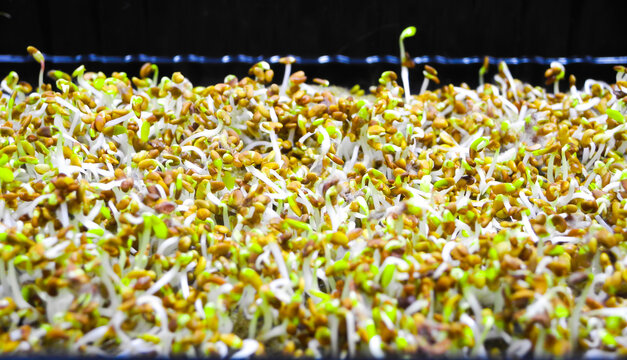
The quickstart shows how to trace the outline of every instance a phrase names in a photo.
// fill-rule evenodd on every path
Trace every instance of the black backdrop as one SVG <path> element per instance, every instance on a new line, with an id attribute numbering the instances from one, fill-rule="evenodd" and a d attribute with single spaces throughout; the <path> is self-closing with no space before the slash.
<path id="1" fill-rule="evenodd" d="M 1 54 L 25 54 L 26 45 L 34 45 L 46 54 L 71 55 L 92 53 L 106 55 L 144 54 L 170 56 L 190 53 L 214 57 L 237 54 L 269 56 L 291 54 L 309 57 L 337 54 L 359 57 L 374 55 L 398 54 L 398 35 L 405 26 L 414 25 L 419 29 L 416 37 L 405 40 L 406 48 L 412 56 L 437 55 L 456 57 L 489 55 L 499 57 L 533 56 L 554 57 L 591 56 L 627 56 L 627 34 L 625 25 L 627 1 L 542 0 L 512 1 L 501 0 L 379 1 L 356 1 L 322 0 L 312 1 L 268 0 L 246 1 L 241 0 L 187 1 L 125 0 L 69 1 L 1 0 L 0 7 Z M 390 64 L 368 65 L 327 64 L 323 65 L 296 66 L 311 75 L 325 78 L 344 85 L 373 83 L 383 70 L 398 68 Z M 244 76 L 249 64 L 210 65 L 206 64 L 181 63 L 160 65 L 162 75 L 180 70 L 196 83 L 219 82 L 227 73 Z M 435 65 L 445 82 L 476 84 L 478 65 Z M 611 65 L 580 64 L 567 66 L 567 72 L 576 74 L 580 82 L 588 76 L 610 81 L 614 76 Z M 509 67 L 515 76 L 538 84 L 542 82 L 545 65 L 528 64 Z M 15 69 L 24 80 L 36 80 L 38 66 L 33 63 L 0 63 L 0 77 Z M 86 63 L 88 70 L 124 71 L 136 75 L 142 63 L 120 64 Z M 46 67 L 72 71 L 78 64 L 48 64 Z M 412 76 L 421 80 L 420 69 L 415 69 Z M 275 65 L 278 75 L 283 72 Z"/>

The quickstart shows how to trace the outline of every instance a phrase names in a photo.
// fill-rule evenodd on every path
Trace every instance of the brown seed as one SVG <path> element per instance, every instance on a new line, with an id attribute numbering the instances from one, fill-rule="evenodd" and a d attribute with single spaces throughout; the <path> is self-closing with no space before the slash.
<path id="1" fill-rule="evenodd" d="M 614 247 L 618 243 L 614 235 L 605 229 L 601 229 L 595 236 L 596 240 L 597 238 L 598 243 L 604 246 L 609 249 L 610 248 Z"/>
<path id="2" fill-rule="evenodd" d="M 157 164 L 157 163 L 155 160 L 151 159 L 145 159 L 141 161 L 140 161 L 138 165 L 138 168 L 141 170 L 152 170 L 156 168 Z"/>
<path id="3" fill-rule="evenodd" d="M 172 212 L 176 207 L 177 206 L 173 203 L 168 201 L 163 201 L 156 205 L 155 208 L 156 211 L 163 214 L 168 214 Z"/>
<path id="4" fill-rule="evenodd" d="M 210 253 L 214 254 L 216 258 L 220 257 L 221 256 L 229 257 L 229 253 L 230 253 L 232 249 L 232 245 L 230 243 L 226 242 L 222 242 L 220 243 L 215 245 L 210 248 L 209 251 Z"/>
<path id="5" fill-rule="evenodd" d="M 209 210 L 205 208 L 202 208 L 197 211 L 197 216 L 200 220 L 204 220 L 208 218 L 211 214 Z"/>
<path id="6" fill-rule="evenodd" d="M 544 75 L 547 79 L 548 78 L 552 76 L 556 73 L 560 71 L 559 70 L 554 68 L 550 68 L 546 70 Z"/>
<path id="7" fill-rule="evenodd" d="M 140 70 L 140 76 L 141 78 L 145 78 L 151 75 L 153 72 L 152 64 L 148 62 L 143 64 Z"/>
<path id="8" fill-rule="evenodd" d="M 152 279 L 148 276 L 144 276 L 139 278 L 133 288 L 136 290 L 147 290 L 150 286 L 152 283 Z"/>
<path id="9" fill-rule="evenodd" d="M 308 117 L 311 118 L 316 118 L 323 114 L 327 109 L 327 106 L 324 104 L 317 104 L 313 106 L 308 110 Z"/>
<path id="10" fill-rule="evenodd" d="M 370 126 L 368 129 L 368 135 L 372 136 L 376 136 L 385 133 L 385 129 L 382 127 L 378 125 L 373 125 L 375 126 Z"/>
<path id="11" fill-rule="evenodd" d="M 288 57 L 283 57 L 279 59 L 279 62 L 282 64 L 292 64 L 296 62 L 296 60 L 295 58 L 291 56 L 286 56 Z"/>
<path id="12" fill-rule="evenodd" d="M 441 117 L 437 117 L 433 122 L 433 127 L 437 129 L 444 129 L 448 127 L 448 124 L 447 120 Z"/>
<path id="13" fill-rule="evenodd" d="M 552 223 L 559 232 L 563 232 L 567 230 L 568 227 L 565 219 L 562 217 L 558 215 L 553 215 L 555 216 L 551 217 L 551 221 Z"/>
<path id="14" fill-rule="evenodd" d="M 349 240 L 347 236 L 347 235 L 342 232 L 335 232 L 331 237 L 331 242 L 337 245 L 345 246 L 347 245 Z"/>
<path id="15" fill-rule="evenodd" d="M 315 78 L 314 77 L 313 82 L 322 86 L 329 86 L 329 81 L 325 79 Z"/>
<path id="16" fill-rule="evenodd" d="M 184 80 L 184 76 L 179 72 L 175 72 L 172 77 L 173 82 L 177 84 L 179 84 L 183 82 Z"/>
<path id="17" fill-rule="evenodd" d="M 351 230 L 347 233 L 347 236 L 349 240 L 353 240 L 360 236 L 362 233 L 363 231 L 364 230 L 360 228 L 356 228 Z"/>
<path id="18" fill-rule="evenodd" d="M 483 68 L 487 69 L 490 63 L 490 60 L 488 56 L 485 56 L 483 60 Z"/>
<path id="19" fill-rule="evenodd" d="M 3 126 L 4 127 L 0 127 L 0 135 L 6 137 L 11 136 L 14 134 L 14 130 L 13 129 L 9 127 Z"/>
<path id="20" fill-rule="evenodd" d="M 441 292 L 443 292 L 447 290 L 452 286 L 454 285 L 455 281 L 452 277 L 447 275 L 443 275 L 438 279 L 435 287 L 436 291 Z"/>
<path id="21" fill-rule="evenodd" d="M 330 160 L 339 165 L 342 166 L 344 165 L 344 161 L 340 158 L 335 155 L 328 153 L 327 152 L 327 156 Z"/>
<path id="22" fill-rule="evenodd" d="M 131 178 L 127 178 L 123 180 L 120 187 L 121 187 L 122 191 L 127 192 L 134 186 L 134 180 Z"/>
<path id="23" fill-rule="evenodd" d="M 461 114 L 465 114 L 467 111 L 466 105 L 463 102 L 459 100 L 455 100 L 454 106 L 456 113 Z"/>
<path id="24" fill-rule="evenodd" d="M 573 273 L 568 277 L 567 282 L 569 286 L 574 286 L 588 279 L 588 274 L 583 271 L 579 271 L 581 272 L 577 272 Z"/>
<path id="25" fill-rule="evenodd" d="M 94 122 L 94 126 L 97 131 L 102 132 L 106 123 L 105 117 L 101 114 L 98 114 L 95 119 Z"/>
<path id="26" fill-rule="evenodd" d="M 189 101 L 185 101 L 181 109 L 181 115 L 185 116 L 186 115 L 187 115 L 192 105 L 193 104 Z"/>
<path id="27" fill-rule="evenodd" d="M 573 204 L 569 204 L 565 206 L 565 212 L 571 214 L 577 212 L 577 206 Z"/>
<path id="28" fill-rule="evenodd" d="M 225 188 L 225 184 L 223 182 L 219 181 L 211 181 L 210 183 L 211 191 L 214 192 L 219 191 Z"/>
<path id="29" fill-rule="evenodd" d="M 264 74 L 265 82 L 265 83 L 269 83 L 272 82 L 274 75 L 274 71 L 272 69 L 268 69 L 270 70 L 265 71 L 265 76 Z"/>
<path id="30" fill-rule="evenodd" d="M 451 257 L 455 260 L 462 260 L 466 258 L 469 254 L 468 250 L 467 249 L 463 244 L 458 244 L 451 252 Z"/>
<path id="31" fill-rule="evenodd" d="M 429 65 L 425 65 L 424 68 L 428 73 L 434 76 L 436 76 L 438 75 L 437 70 Z"/>
<path id="32" fill-rule="evenodd" d="M 270 114 L 268 109 L 264 106 L 261 104 L 260 103 L 257 107 L 257 111 L 261 114 L 260 115 L 267 119 L 271 118 L 270 117 Z"/>
<path id="33" fill-rule="evenodd" d="M 116 204 L 116 208 L 121 211 L 127 208 L 130 203 L 130 198 L 128 197 L 124 197 Z"/>
<path id="34" fill-rule="evenodd" d="M 534 298 L 535 294 L 535 292 L 531 290 L 527 289 L 519 289 L 521 290 L 517 290 L 512 296 L 511 299 L 515 301 L 515 300 L 526 299 L 530 299 Z"/>
<path id="35" fill-rule="evenodd" d="M 229 233 L 229 229 L 225 226 L 221 225 L 216 225 L 215 227 L 215 231 L 224 235 L 227 235 Z"/>
<path id="36" fill-rule="evenodd" d="M 306 74 L 302 71 L 297 71 L 290 76 L 290 80 L 292 84 L 297 85 L 298 85 L 305 82 L 307 78 L 305 75 Z"/>
<path id="37" fill-rule="evenodd" d="M 503 270 L 517 270 L 521 268 L 525 264 L 520 259 L 512 257 L 511 255 L 507 254 L 505 254 L 502 262 L 501 262 Z"/>
<path id="38" fill-rule="evenodd" d="M 585 213 L 590 213 L 595 212 L 598 208 L 598 204 L 593 200 L 584 200 L 581 204 L 581 210 Z"/>
<path id="39" fill-rule="evenodd" d="M 0 148 L 0 153 L 11 154 L 13 154 L 16 150 L 17 152 L 17 146 L 14 144 L 10 144 L 12 145 L 3 146 L 5 147 Z"/>
<path id="40" fill-rule="evenodd" d="M 47 138 L 51 137 L 51 128 L 48 126 L 42 126 L 44 127 L 40 127 L 37 131 L 37 135 L 41 137 L 45 137 Z"/>

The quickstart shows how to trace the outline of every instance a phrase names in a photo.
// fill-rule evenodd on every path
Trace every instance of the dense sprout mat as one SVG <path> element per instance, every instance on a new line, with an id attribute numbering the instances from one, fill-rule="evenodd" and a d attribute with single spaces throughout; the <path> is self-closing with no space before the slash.
<path id="1" fill-rule="evenodd" d="M 544 75 L 556 85 L 550 90 L 516 81 L 502 62 L 492 82 L 477 87 L 446 85 L 428 92 L 428 81 L 438 81 L 436 70 L 427 66 L 421 92 L 410 94 L 407 65 L 401 69 L 402 81 L 388 71 L 369 90 L 334 88 L 323 79 L 308 79 L 302 71 L 292 72 L 292 58 L 283 58 L 285 75 L 280 84 L 273 83 L 274 71 L 264 62 L 252 66 L 248 77 L 227 76 L 222 84 L 195 87 L 180 72 L 160 79 L 156 65 L 144 64 L 138 77 L 88 72 L 81 65 L 72 75 L 50 70 L 51 85 L 43 81 L 44 58 L 35 48 L 28 48 L 43 69 L 36 90 L 12 72 L 1 82 L 0 119 L 0 352 L 129 355 L 248 356 L 266 354 L 321 357 L 374 356 L 409 354 L 472 356 L 626 355 L 627 351 L 627 248 L 626 81 L 625 69 L 617 66 L 617 84 L 587 80 L 581 89 L 560 64 L 553 64 Z"/>

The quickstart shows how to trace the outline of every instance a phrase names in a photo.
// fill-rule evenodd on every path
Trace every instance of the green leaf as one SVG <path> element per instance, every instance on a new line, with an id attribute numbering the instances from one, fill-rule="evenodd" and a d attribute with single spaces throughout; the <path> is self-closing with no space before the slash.
<path id="1" fill-rule="evenodd" d="M 11 71 L 5 78 L 4 80 L 5 80 L 7 85 L 11 90 L 17 84 L 19 80 L 19 76 L 18 75 L 15 71 Z"/>
<path id="2" fill-rule="evenodd" d="M 204 308 L 205 316 L 206 319 L 211 319 L 215 316 L 216 312 L 216 305 L 215 305 L 211 303 L 207 303 Z"/>
<path id="3" fill-rule="evenodd" d="M 440 179 L 434 183 L 434 187 L 439 188 L 444 188 L 449 186 L 448 180 L 446 179 Z"/>
<path id="4" fill-rule="evenodd" d="M 154 217 L 149 214 L 143 214 L 144 225 L 144 229 L 148 229 L 152 228 L 152 218 Z"/>
<path id="5" fill-rule="evenodd" d="M 168 230 L 167 226 L 163 221 L 163 220 L 156 216 L 152 216 L 152 228 L 158 238 L 164 239 L 167 238 L 168 234 Z"/>
<path id="6" fill-rule="evenodd" d="M 72 74 L 72 77 L 77 77 L 81 75 L 85 72 L 85 66 L 83 65 L 81 65 L 77 68 L 76 68 Z"/>
<path id="7" fill-rule="evenodd" d="M 121 135 L 126 133 L 127 131 L 126 127 L 125 127 L 121 125 L 116 125 L 115 127 L 114 125 L 113 135 Z"/>
<path id="8" fill-rule="evenodd" d="M 606 318 L 606 325 L 607 329 L 615 331 L 616 330 L 620 330 L 621 320 L 622 322 L 621 317 L 617 316 L 610 316 Z"/>
<path id="9" fill-rule="evenodd" d="M 321 145 L 324 140 L 324 135 L 323 137 L 322 133 L 318 132 L 317 135 L 317 142 Z"/>
<path id="10" fill-rule="evenodd" d="M 368 121 L 370 118 L 370 114 L 367 107 L 365 107 L 365 106 L 361 108 L 358 113 L 359 117 L 363 119 L 364 120 Z"/>
<path id="11" fill-rule="evenodd" d="M 564 78 L 565 74 L 565 71 L 561 70 L 558 74 L 557 76 L 556 74 L 556 80 L 558 80 L 558 81 Z"/>
<path id="12" fill-rule="evenodd" d="M 5 183 L 9 183 L 13 181 L 14 179 L 14 175 L 12 170 L 8 168 L 4 167 L 0 167 L 0 180 Z"/>
<path id="13" fill-rule="evenodd" d="M 147 142 L 149 137 L 150 129 L 150 123 L 146 121 L 145 120 L 142 124 L 140 132 L 140 138 L 142 141 L 143 142 Z"/>
<path id="14" fill-rule="evenodd" d="M 177 191 L 181 191 L 182 189 L 182 174 L 178 174 L 176 180 L 176 187 Z"/>
<path id="15" fill-rule="evenodd" d="M 223 181 L 228 190 L 232 190 L 234 188 L 235 184 L 235 179 L 231 174 L 230 172 L 225 172 L 222 178 Z"/>
<path id="16" fill-rule="evenodd" d="M 345 271 L 345 270 L 349 268 L 349 264 L 346 260 L 342 259 L 343 260 L 336 261 L 333 265 L 332 267 L 334 272 L 337 273 L 341 273 Z"/>
<path id="17" fill-rule="evenodd" d="M 612 109 L 608 109 L 610 108 L 606 109 L 606 112 L 608 116 L 617 122 L 621 124 L 625 122 L 625 118 L 624 117 L 619 111 Z"/>
<path id="18" fill-rule="evenodd" d="M 330 125 L 326 127 L 326 130 L 330 136 L 333 136 L 335 134 L 341 134 L 337 129 L 335 126 L 332 126 Z"/>
<path id="19" fill-rule="evenodd" d="M 304 222 L 294 219 L 290 218 L 286 218 L 284 221 L 287 225 L 293 228 L 294 228 L 306 231 L 311 231 L 311 229 L 310 225 Z"/>
<path id="20" fill-rule="evenodd" d="M 102 206 L 101 209 L 100 213 L 107 219 L 109 219 L 111 218 L 111 214 L 110 209 L 106 206 Z"/>
<path id="21" fill-rule="evenodd" d="M 257 289 L 262 285 L 263 285 L 263 281 L 259 275 L 256 271 L 252 269 L 247 267 L 247 268 L 242 269 L 240 273 L 242 278 L 246 281 L 252 285 Z"/>
<path id="22" fill-rule="evenodd" d="M 416 33 L 416 27 L 412 26 L 405 28 L 402 32 L 400 36 L 401 41 L 402 40 L 409 37 L 413 37 Z"/>
<path id="23" fill-rule="evenodd" d="M 391 77 L 393 74 L 395 75 L 393 71 L 386 71 L 382 73 L 380 78 L 379 79 L 379 83 L 383 85 L 384 85 L 389 82 L 391 82 Z"/>
<path id="24" fill-rule="evenodd" d="M 178 256 L 177 257 L 176 262 L 179 266 L 184 267 L 188 265 L 193 259 L 193 256 L 191 252 L 185 252 L 187 253 L 183 253 Z"/>
<path id="25" fill-rule="evenodd" d="M 102 78 L 98 78 L 93 81 L 93 86 L 98 90 L 102 90 L 103 87 L 105 82 L 105 79 Z"/>
<path id="26" fill-rule="evenodd" d="M 104 235 L 104 230 L 101 228 L 96 228 L 89 230 L 88 233 L 94 234 L 101 237 Z"/>
<path id="27" fill-rule="evenodd" d="M 608 346 L 612 347 L 617 345 L 617 343 L 615 339 L 611 334 L 606 332 L 602 337 L 602 342 Z"/>
<path id="28" fill-rule="evenodd" d="M 488 145 L 489 141 L 488 139 L 484 137 L 481 137 L 472 142 L 470 146 L 473 150 L 478 151 L 480 151 Z"/>
<path id="29" fill-rule="evenodd" d="M 558 305 L 555 309 L 555 315 L 559 318 L 564 318 L 569 316 L 569 311 L 566 307 L 562 305 Z"/>
<path id="30" fill-rule="evenodd" d="M 485 273 L 486 274 L 486 278 L 490 281 L 492 281 L 498 276 L 499 270 L 498 270 L 495 268 L 488 268 Z M 495 248 L 490 248 L 490 250 L 494 250 L 495 254 L 496 252 L 497 251 L 493 249 Z M 498 258 L 498 253 L 496 256 L 497 260 Z"/>
<path id="31" fill-rule="evenodd" d="M 395 270 L 395 266 L 392 264 L 388 264 L 383 271 L 381 278 L 381 284 L 383 288 L 384 288 L 388 287 L 391 282 L 392 281 Z"/>
<path id="32" fill-rule="evenodd" d="M 223 160 L 220 158 L 219 158 L 215 160 L 214 159 L 213 163 L 216 167 L 217 169 L 221 170 L 223 166 Z"/>

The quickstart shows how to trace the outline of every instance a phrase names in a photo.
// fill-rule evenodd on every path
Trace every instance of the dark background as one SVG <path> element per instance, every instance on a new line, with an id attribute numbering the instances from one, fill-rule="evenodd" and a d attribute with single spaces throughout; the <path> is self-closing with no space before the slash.
<path id="1" fill-rule="evenodd" d="M 127 0 L 69 1 L 1 0 L 0 32 L 2 39 L 0 54 L 26 54 L 26 45 L 34 45 L 45 54 L 65 55 L 88 54 L 114 55 L 141 54 L 171 56 L 189 53 L 213 57 L 238 54 L 270 56 L 292 54 L 306 57 L 339 54 L 355 57 L 375 55 L 398 55 L 398 36 L 406 26 L 415 25 L 418 29 L 417 35 L 404 41 L 410 55 L 442 55 L 452 57 L 479 56 L 511 57 L 528 56 L 559 57 L 586 56 L 627 56 L 627 33 L 625 25 L 627 1 L 544 0 L 510 1 L 503 0 L 377 1 L 356 1 L 322 0 L 315 1 L 261 0 L 173 1 Z M 392 64 L 362 65 L 328 64 L 324 65 L 295 65 L 312 77 L 322 77 L 343 85 L 359 84 L 366 86 L 374 83 L 382 71 L 399 67 Z M 221 81 L 227 73 L 244 76 L 251 64 L 180 64 L 159 64 L 161 75 L 169 75 L 174 71 L 181 71 L 196 84 Z M 444 65 L 432 63 L 438 70 L 443 82 L 476 84 L 479 65 Z M 580 85 L 588 77 L 611 81 L 616 77 L 611 65 L 572 64 L 567 66 L 567 74 L 574 73 Z M 541 85 L 546 65 L 528 64 L 509 66 L 515 77 Z M 4 77 L 10 70 L 17 70 L 21 78 L 35 83 L 39 66 L 33 61 L 28 63 L 0 63 L 0 76 Z M 109 72 L 121 70 L 136 76 L 142 63 L 138 62 L 116 64 L 86 63 L 88 70 Z M 48 64 L 47 69 L 55 68 L 70 72 L 79 64 Z M 417 82 L 422 80 L 421 65 L 410 73 Z M 282 70 L 278 64 L 273 66 L 280 82 Z M 496 66 L 492 66 L 490 76 L 496 72 Z"/>

